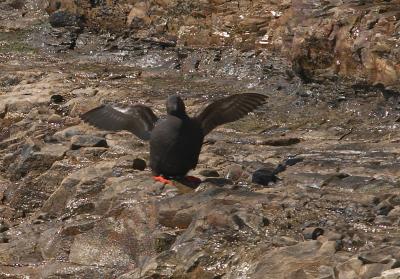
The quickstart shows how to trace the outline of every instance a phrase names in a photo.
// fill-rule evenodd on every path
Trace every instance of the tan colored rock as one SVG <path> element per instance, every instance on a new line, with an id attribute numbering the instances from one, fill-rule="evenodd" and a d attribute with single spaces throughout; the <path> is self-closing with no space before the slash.
<path id="1" fill-rule="evenodd" d="M 48 117 L 48 122 L 51 123 L 61 123 L 63 119 L 60 115 L 56 114 L 53 114 Z"/>
<path id="2" fill-rule="evenodd" d="M 149 25 L 151 21 L 150 17 L 148 16 L 148 12 L 149 6 L 147 2 L 139 2 L 131 9 L 127 17 L 127 26 L 136 26 L 143 27 L 143 25 Z"/>

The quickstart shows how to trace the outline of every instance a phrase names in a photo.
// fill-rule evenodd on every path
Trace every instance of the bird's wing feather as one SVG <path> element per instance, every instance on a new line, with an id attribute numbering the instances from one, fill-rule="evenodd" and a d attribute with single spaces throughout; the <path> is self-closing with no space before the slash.
<path id="1" fill-rule="evenodd" d="M 204 136 L 206 135 L 215 128 L 220 125 L 238 120 L 247 114 L 266 102 L 267 96 L 261 94 L 253 93 L 247 93 L 243 94 L 237 94 L 226 97 L 216 101 L 207 106 L 201 113 L 196 116 L 196 118 L 201 124 L 203 130 Z"/>
<path id="2" fill-rule="evenodd" d="M 149 107 L 140 104 L 132 105 L 126 108 L 106 104 L 95 108 L 81 115 L 81 119 L 90 124 L 98 128 L 106 130 L 115 131 L 126 130 L 134 134 L 142 140 L 149 140 L 151 131 L 154 127 L 155 123 L 158 119 L 158 118 Z"/>

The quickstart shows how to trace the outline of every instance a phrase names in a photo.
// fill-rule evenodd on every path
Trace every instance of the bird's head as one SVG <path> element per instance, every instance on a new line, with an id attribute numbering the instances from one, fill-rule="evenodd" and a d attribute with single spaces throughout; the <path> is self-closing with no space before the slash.
<path id="1" fill-rule="evenodd" d="M 167 109 L 167 113 L 170 115 L 176 116 L 178 117 L 182 117 L 186 116 L 186 112 L 184 103 L 182 99 L 178 96 L 174 95 L 168 97 L 166 105 Z"/>

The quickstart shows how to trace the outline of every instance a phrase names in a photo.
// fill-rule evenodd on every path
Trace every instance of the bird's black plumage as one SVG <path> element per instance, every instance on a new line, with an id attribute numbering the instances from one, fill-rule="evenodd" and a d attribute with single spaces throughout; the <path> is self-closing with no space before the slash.
<path id="1" fill-rule="evenodd" d="M 161 175 L 167 177 L 184 176 L 187 172 L 196 167 L 203 142 L 204 137 L 217 126 L 237 120 L 246 115 L 259 106 L 265 103 L 267 97 L 264 95 L 252 93 L 232 95 L 218 100 L 209 105 L 195 117 L 189 117 L 186 112 L 183 100 L 178 96 L 170 96 L 167 100 L 167 115 L 166 119 L 157 123 L 158 119 L 149 107 L 142 105 L 135 105 L 131 106 L 127 109 L 122 109 L 118 107 L 110 105 L 103 105 L 89 111 L 81 116 L 83 120 L 101 129 L 116 131 L 121 130 L 127 130 L 144 140 L 150 139 L 150 166 L 155 175 Z"/>

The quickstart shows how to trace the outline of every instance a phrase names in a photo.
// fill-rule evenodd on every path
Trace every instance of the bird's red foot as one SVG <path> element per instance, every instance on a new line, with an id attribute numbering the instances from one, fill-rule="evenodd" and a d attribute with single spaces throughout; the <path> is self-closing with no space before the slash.
<path id="1" fill-rule="evenodd" d="M 192 183 L 196 184 L 200 184 L 202 182 L 200 178 L 193 176 L 186 176 L 185 179 Z"/>
<path id="2" fill-rule="evenodd" d="M 154 180 L 162 183 L 165 184 L 173 185 L 173 182 L 172 181 L 165 178 L 161 176 L 154 176 L 154 178 L 153 176 Z"/>

